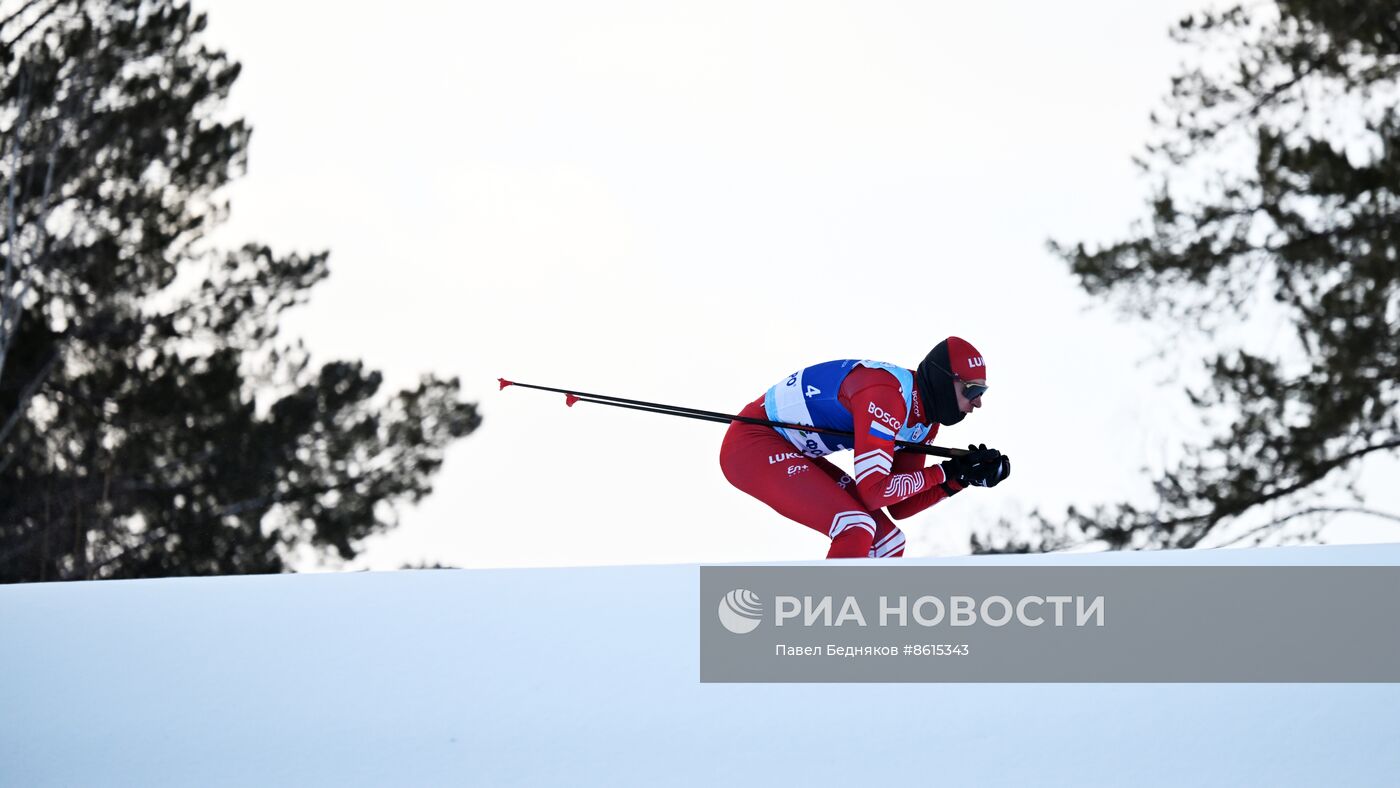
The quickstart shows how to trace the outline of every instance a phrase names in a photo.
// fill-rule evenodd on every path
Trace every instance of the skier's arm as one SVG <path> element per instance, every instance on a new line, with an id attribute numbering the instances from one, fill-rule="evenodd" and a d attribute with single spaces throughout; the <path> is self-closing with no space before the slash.
<path id="1" fill-rule="evenodd" d="M 895 438 L 907 417 L 903 397 L 892 375 L 889 384 L 870 385 L 853 393 L 849 399 L 849 408 L 854 418 L 855 458 L 854 476 L 858 495 L 868 511 L 894 505 L 948 481 L 941 466 L 922 467 L 922 457 L 917 464 L 906 466 L 902 461 L 899 465 L 910 469 L 895 472 Z"/>
<path id="2" fill-rule="evenodd" d="M 902 520 L 912 516 L 955 494 L 963 488 L 956 480 L 950 479 L 918 494 L 888 507 L 888 514 L 894 519 Z"/>
<path id="3" fill-rule="evenodd" d="M 941 466 L 948 478 L 941 484 L 888 508 L 890 516 L 895 519 L 905 519 L 949 497 L 969 485 L 992 487 L 1009 476 L 1010 470 L 1009 458 L 983 444 L 979 446 L 970 445 L 967 453 L 946 462 Z"/>
<path id="4" fill-rule="evenodd" d="M 942 483 L 931 487 L 913 496 L 888 507 L 888 514 L 895 519 L 906 519 L 955 494 L 964 487 L 955 479 L 948 479 Z M 896 452 L 892 474 L 916 472 L 924 468 L 928 455 L 907 451 Z"/>

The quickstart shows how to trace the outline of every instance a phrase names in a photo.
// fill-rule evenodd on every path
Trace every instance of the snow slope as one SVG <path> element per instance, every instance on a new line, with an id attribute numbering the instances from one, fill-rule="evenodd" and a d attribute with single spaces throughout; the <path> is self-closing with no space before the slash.
<path id="1" fill-rule="evenodd" d="M 697 569 L 694 565 L 300 575 L 0 586 L 0 786 L 455 785 L 1162 785 L 1400 785 L 1400 685 L 702 685 L 698 682 Z M 1400 544 L 1140 554 L 944 559 L 917 563 L 1254 564 L 1400 564 Z"/>

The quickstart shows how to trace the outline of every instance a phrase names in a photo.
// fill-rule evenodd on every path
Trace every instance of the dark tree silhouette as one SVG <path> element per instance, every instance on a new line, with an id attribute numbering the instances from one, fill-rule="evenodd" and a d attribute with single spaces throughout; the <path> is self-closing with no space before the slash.
<path id="1" fill-rule="evenodd" d="M 1357 511 L 1397 521 L 1400 517 L 1368 509 L 1348 478 L 1364 460 L 1400 450 L 1396 387 L 1400 377 L 1400 257 L 1400 6 L 1381 0 L 1278 0 L 1187 17 L 1173 35 L 1197 48 L 1199 65 L 1173 79 L 1166 113 L 1154 118 L 1158 132 L 1141 163 L 1157 184 L 1149 218 L 1122 240 L 1101 247 L 1051 244 L 1087 292 L 1116 302 L 1131 315 L 1199 332 L 1217 342 L 1220 352 L 1206 361 L 1211 383 L 1188 393 L 1195 408 L 1230 421 L 1210 442 L 1188 447 L 1184 461 L 1155 478 L 1156 503 L 1147 507 L 1124 503 L 1070 510 L 1063 519 L 1038 516 L 1040 531 L 1028 539 L 1007 524 L 972 541 L 977 552 L 1033 551 L 1091 542 L 1111 548 L 1191 547 L 1205 543 L 1311 538 L 1338 511 Z M 1251 349 L 1239 330 L 1261 308 L 1281 317 L 1292 330 L 1293 347 L 1271 353 Z"/>
<path id="2" fill-rule="evenodd" d="M 240 67 L 200 41 L 205 19 L 177 0 L 33 0 L 0 3 L 0 262 L 0 582 L 286 571 L 290 552 L 308 546 L 318 554 L 353 558 L 362 539 L 393 524 L 396 504 L 426 496 L 446 445 L 479 425 L 475 406 L 458 400 L 458 382 L 427 377 L 412 391 L 382 392 L 380 375 L 351 360 L 313 366 L 304 347 L 278 338 L 278 317 L 328 274 L 326 253 L 280 255 L 255 244 L 230 252 L 211 251 L 203 240 L 227 210 L 219 191 L 243 169 L 250 128 L 220 111 Z"/>

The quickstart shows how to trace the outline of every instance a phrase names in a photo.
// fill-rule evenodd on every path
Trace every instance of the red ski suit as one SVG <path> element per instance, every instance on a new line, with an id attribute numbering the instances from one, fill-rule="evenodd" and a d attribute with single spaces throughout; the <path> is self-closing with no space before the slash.
<path id="1" fill-rule="evenodd" d="M 839 387 L 839 401 L 854 417 L 855 480 L 824 458 L 806 457 L 773 427 L 737 422 L 731 423 L 721 447 L 720 460 L 725 477 L 737 488 L 762 501 L 782 515 L 829 536 L 833 540 L 827 558 L 902 556 L 906 542 L 903 534 L 890 518 L 906 519 L 962 489 L 956 481 L 948 480 L 939 465 L 924 467 L 927 455 L 895 450 L 894 440 L 877 436 L 892 430 L 896 434 L 906 422 L 929 423 L 926 411 L 916 391 L 911 398 L 912 413 L 907 413 L 898 380 L 887 370 L 863 367 L 852 370 Z M 762 396 L 740 411 L 743 417 L 766 418 Z M 925 441 L 932 443 L 938 425 L 934 422 Z"/>

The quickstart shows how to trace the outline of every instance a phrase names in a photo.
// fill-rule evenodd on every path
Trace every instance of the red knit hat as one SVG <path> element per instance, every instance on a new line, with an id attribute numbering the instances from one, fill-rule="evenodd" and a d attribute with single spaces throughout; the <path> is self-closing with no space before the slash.
<path id="1" fill-rule="evenodd" d="M 967 341 L 959 337 L 951 336 L 946 339 L 950 366 L 949 371 L 962 381 L 983 380 L 987 379 L 986 365 L 981 353 Z"/>

